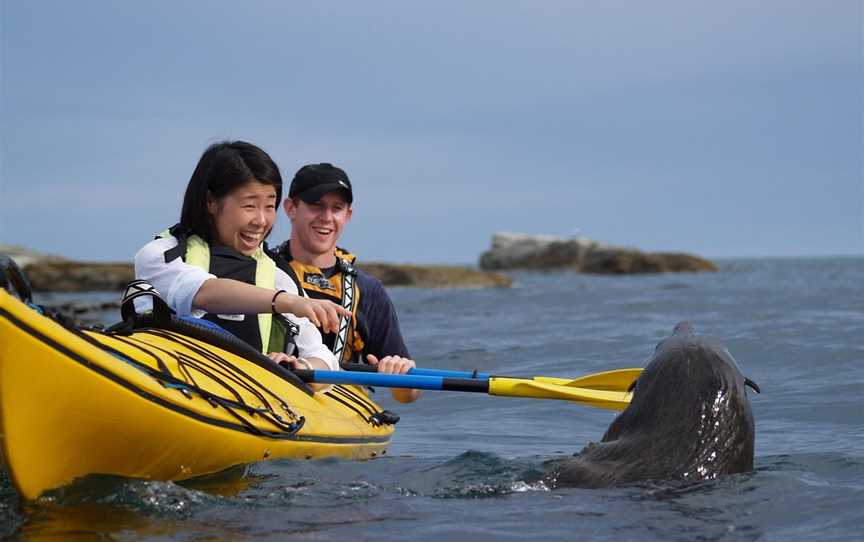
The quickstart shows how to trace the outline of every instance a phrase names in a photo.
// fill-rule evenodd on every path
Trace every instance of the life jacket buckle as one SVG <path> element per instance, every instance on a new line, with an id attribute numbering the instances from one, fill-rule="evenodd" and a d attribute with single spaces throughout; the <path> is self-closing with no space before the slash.
<path id="1" fill-rule="evenodd" d="M 342 272 L 348 274 L 356 276 L 357 272 L 356 268 L 345 259 L 337 257 L 336 262 L 337 269 Z"/>
<path id="2" fill-rule="evenodd" d="M 142 317 L 146 312 L 151 311 L 155 322 L 161 325 L 167 325 L 171 317 L 175 313 L 167 304 L 156 289 L 149 282 L 142 280 L 136 280 L 128 284 L 121 300 L 121 317 L 124 322 L 129 322 L 134 323 Z M 140 298 L 145 299 L 144 303 L 137 305 L 144 310 L 139 312 L 134 301 Z M 149 303 L 145 300 L 149 297 Z"/>

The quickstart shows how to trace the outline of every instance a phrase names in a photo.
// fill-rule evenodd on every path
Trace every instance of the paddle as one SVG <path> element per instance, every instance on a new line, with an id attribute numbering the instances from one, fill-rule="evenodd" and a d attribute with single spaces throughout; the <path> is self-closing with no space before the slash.
<path id="1" fill-rule="evenodd" d="M 499 377 L 501 378 L 530 380 L 563 386 L 599 390 L 628 392 L 635 381 L 641 373 L 642 369 L 638 368 L 626 368 L 591 374 L 573 379 L 541 376 L 527 377 Z M 414 368 L 408 371 L 408 375 L 427 376 L 433 376 L 487 380 L 494 375 L 486 373 L 418 368 Z M 377 372 L 376 367 L 368 364 L 352 363 L 342 364 L 343 369 L 348 371 Z"/>
<path id="2" fill-rule="evenodd" d="M 625 392 L 572 387 L 540 381 L 526 379 L 491 376 L 487 379 L 471 378 L 455 378 L 438 376 L 410 374 L 400 375 L 353 371 L 295 370 L 294 374 L 304 381 L 312 383 L 347 384 L 432 390 L 475 392 L 500 396 L 567 400 L 609 410 L 621 411 L 629 404 L 630 394 Z"/>

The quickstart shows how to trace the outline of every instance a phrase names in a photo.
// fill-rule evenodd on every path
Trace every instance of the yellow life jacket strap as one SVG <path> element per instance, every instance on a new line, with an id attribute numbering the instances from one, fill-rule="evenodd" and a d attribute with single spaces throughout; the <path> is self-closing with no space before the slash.
<path id="1" fill-rule="evenodd" d="M 275 289 L 276 264 L 264 251 L 260 245 L 252 257 L 257 261 L 256 272 L 256 285 L 267 288 Z M 272 316 L 269 312 L 257 314 L 261 338 L 262 350 L 265 354 L 269 353 L 269 343 L 271 335 Z"/>
<path id="2" fill-rule="evenodd" d="M 335 256 L 344 260 L 353 265 L 356 261 L 357 257 L 352 253 L 340 247 L 335 247 Z"/>
<path id="3" fill-rule="evenodd" d="M 209 245 L 203 239 L 196 235 L 193 235 L 187 238 L 187 247 L 185 257 L 185 262 L 190 265 L 200 268 L 208 272 L 210 271 L 210 252 Z"/>

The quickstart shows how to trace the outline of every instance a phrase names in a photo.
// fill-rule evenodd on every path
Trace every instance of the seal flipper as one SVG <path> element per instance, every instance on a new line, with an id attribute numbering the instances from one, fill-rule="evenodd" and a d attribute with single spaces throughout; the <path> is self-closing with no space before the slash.
<path id="1" fill-rule="evenodd" d="M 758 384 L 757 384 L 749 378 L 745 378 L 744 381 L 745 385 L 748 386 L 756 392 L 761 394 L 761 390 Z"/>

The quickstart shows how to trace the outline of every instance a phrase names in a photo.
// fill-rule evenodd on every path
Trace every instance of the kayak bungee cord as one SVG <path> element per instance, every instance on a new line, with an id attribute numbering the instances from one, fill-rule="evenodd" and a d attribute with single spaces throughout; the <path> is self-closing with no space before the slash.
<path id="1" fill-rule="evenodd" d="M 278 437 L 284 434 L 292 435 L 300 429 L 305 421 L 303 417 L 298 415 L 283 401 L 274 395 L 288 415 L 296 421 L 292 423 L 285 423 L 283 418 L 255 389 L 244 383 L 240 383 L 262 401 L 262 407 L 255 407 L 247 403 L 237 391 L 221 379 L 213 378 L 211 380 L 233 395 L 235 399 L 224 397 L 200 387 L 197 383 L 175 377 L 168 372 L 158 371 L 144 364 L 139 363 L 118 352 L 120 358 L 129 362 L 135 367 L 141 370 L 165 386 L 177 389 L 189 398 L 194 393 L 206 400 L 215 407 L 220 405 L 230 414 L 243 424 L 250 432 L 265 436 Z M 278 433 L 264 430 L 254 426 L 250 421 L 239 414 L 238 410 L 244 412 L 250 416 L 259 415 L 285 433 Z M 145 345 L 150 348 L 161 351 L 177 360 L 178 368 L 184 364 L 183 359 L 189 357 L 184 354 L 177 354 L 152 345 Z M 157 356 L 140 345 L 127 338 L 113 337 L 113 338 L 150 355 Z M 254 385 L 261 389 L 267 389 L 250 377 Z M 181 369 L 185 374 L 187 370 Z"/>
<path id="2" fill-rule="evenodd" d="M 214 381 L 215 381 L 234 395 L 237 401 L 242 401 L 241 395 L 232 387 L 226 384 L 213 373 L 209 372 L 193 358 L 183 353 L 176 353 L 157 346 L 144 343 L 151 348 L 158 349 L 163 352 L 174 357 L 177 362 L 178 368 L 186 377 L 188 381 L 197 386 L 194 376 L 188 367 L 192 367 Z M 227 368 L 223 368 L 220 372 L 223 377 L 232 379 L 235 384 L 242 387 L 255 396 L 262 403 L 268 403 L 263 395 L 251 384 L 246 382 L 251 381 L 260 388 L 265 389 L 259 383 L 230 363 Z M 148 330 L 143 333 L 180 343 L 176 336 L 169 336 L 155 330 Z M 208 352 L 196 349 L 194 353 L 207 357 Z M 215 357 L 211 361 L 219 363 L 220 358 Z M 241 374 L 246 380 L 236 377 L 236 373 Z M 184 345 L 192 349 L 193 345 Z M 234 375 L 230 369 L 234 369 Z M 282 403 L 281 399 L 274 395 Z"/>
<path id="3" fill-rule="evenodd" d="M 178 384 L 210 401 L 221 405 L 246 425 L 253 427 L 250 423 L 231 410 L 238 409 L 252 416 L 259 415 L 289 434 L 295 434 L 302 426 L 305 420 L 294 411 L 284 400 L 234 364 L 200 347 L 181 335 L 162 330 L 146 329 L 141 332 L 172 341 L 190 349 L 203 359 L 196 360 L 187 354 L 174 352 L 127 337 L 112 337 L 118 340 L 158 358 L 150 349 L 157 350 L 173 357 L 188 380 L 179 379 L 170 374 L 153 371 L 152 367 L 144 371 L 157 379 L 162 379 L 167 375 L 173 384 Z M 234 396 L 234 399 L 223 397 L 201 388 L 192 374 L 193 370 L 208 378 Z M 261 403 L 260 408 L 247 403 L 239 392 L 227 380 L 231 381 L 251 394 Z M 278 413 L 265 394 L 271 396 L 279 406 L 295 422 L 285 423 L 283 416 Z M 256 427 L 255 432 L 269 433 Z M 216 374 L 221 373 L 222 378 Z"/>
<path id="4" fill-rule="evenodd" d="M 269 405 L 269 403 L 260 390 L 269 395 L 278 402 L 283 409 L 297 420 L 298 416 L 284 400 L 238 367 L 208 350 L 190 341 L 188 337 L 170 331 L 150 329 L 146 331 L 155 336 L 161 337 L 179 343 L 193 351 L 201 357 L 215 364 L 217 368 L 222 368 L 225 376 L 231 379 L 254 395 L 263 403 Z M 200 362 L 186 356 L 187 363 L 193 365 Z"/>
<path id="5" fill-rule="evenodd" d="M 395 413 L 385 410 L 378 410 L 365 395 L 351 391 L 343 386 L 336 386 L 323 393 L 359 415 L 371 425 L 376 427 L 380 425 L 398 423 L 399 417 Z M 195 344 L 184 335 L 180 335 L 173 331 L 157 329 L 146 329 L 149 333 L 178 342 L 218 365 L 227 362 L 218 356 Z M 295 375 L 275 364 L 271 365 L 270 360 L 262 355 L 262 362 L 266 364 L 264 367 L 272 371 L 280 370 L 280 376 L 285 376 L 281 373 L 292 376 Z M 231 369 L 242 374 L 246 378 L 254 382 L 254 380 L 234 366 L 230 365 Z M 288 405 L 283 404 L 283 408 L 291 409 Z M 282 401 L 278 396 L 273 395 L 277 400 Z M 269 388 L 261 388 L 269 393 Z M 364 409 L 368 414 L 364 413 Z"/>
<path id="6" fill-rule="evenodd" d="M 393 425 L 399 421 L 399 416 L 392 412 L 387 410 L 377 410 L 370 406 L 364 395 L 337 384 L 324 393 L 330 398 L 356 413 L 369 424 L 375 427 L 386 424 Z"/>
<path id="7" fill-rule="evenodd" d="M 378 410 L 365 395 L 353 391 L 343 386 L 335 386 L 323 393 L 356 413 L 371 425 L 375 426 L 397 423 L 399 418 L 394 413 L 384 410 Z M 254 383 L 281 403 L 282 408 L 293 413 L 288 405 L 267 388 L 260 385 L 253 378 L 222 358 L 192 342 L 189 338 L 171 331 L 148 329 L 147 332 L 182 344 L 218 366 L 228 365 L 226 369 L 230 369 L 226 376 L 235 380 L 240 385 L 246 387 L 252 394 L 259 395 L 257 391 L 252 389 L 244 382 L 236 379 L 233 373 L 239 373 L 246 379 Z M 190 363 L 197 364 L 201 361 L 189 359 Z M 269 405 L 264 398 L 260 397 L 261 402 Z M 202 368 L 198 368 L 199 372 L 204 372 Z M 181 362 L 178 366 L 185 366 Z"/>
<path id="8" fill-rule="evenodd" d="M 236 400 L 220 396 L 193 383 L 174 376 L 159 356 L 153 351 L 157 351 L 176 359 L 179 368 L 182 363 L 181 356 L 174 352 L 149 344 L 145 346 L 130 337 L 125 337 L 118 334 L 101 334 L 135 349 L 153 358 L 159 369 L 153 367 L 132 358 L 126 354 L 100 341 L 76 328 L 66 327 L 69 331 L 74 333 L 92 345 L 125 362 L 148 375 L 165 387 L 176 389 L 191 399 L 193 393 L 208 401 L 214 407 L 221 406 L 236 419 L 250 432 L 254 434 L 276 438 L 293 435 L 304 425 L 305 419 L 294 412 L 287 403 L 233 365 L 223 360 L 225 364 L 252 381 L 252 385 L 268 392 L 276 398 L 284 410 L 295 422 L 286 424 L 283 417 L 252 387 L 237 379 L 239 383 L 262 400 L 263 407 L 254 407 L 246 403 L 234 388 L 217 379 L 213 380 L 235 396 Z M 239 414 L 238 410 L 252 416 L 258 415 L 280 429 L 281 432 L 266 431 L 256 426 Z M 177 341 L 177 336 L 168 335 L 167 338 Z M 160 330 L 145 330 L 151 334 L 160 335 L 152 332 Z"/>

